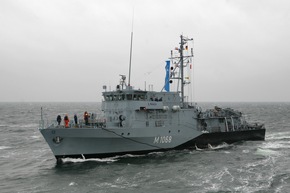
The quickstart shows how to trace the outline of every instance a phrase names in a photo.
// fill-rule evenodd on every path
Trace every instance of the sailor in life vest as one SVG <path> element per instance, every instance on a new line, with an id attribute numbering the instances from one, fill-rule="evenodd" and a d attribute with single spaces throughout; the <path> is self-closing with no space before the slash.
<path id="1" fill-rule="evenodd" d="M 69 126 L 69 119 L 67 113 L 64 118 L 65 126 L 67 129 Z"/>
<path id="2" fill-rule="evenodd" d="M 88 125 L 88 122 L 89 116 L 87 112 L 88 111 L 85 111 L 84 116 L 85 124 Z"/>

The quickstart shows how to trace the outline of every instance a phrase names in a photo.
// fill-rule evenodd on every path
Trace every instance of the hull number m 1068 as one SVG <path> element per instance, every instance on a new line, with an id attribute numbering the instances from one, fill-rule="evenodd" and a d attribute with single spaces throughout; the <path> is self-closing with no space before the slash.
<path id="1" fill-rule="evenodd" d="M 156 137 L 155 138 L 153 143 L 155 144 L 162 143 L 171 143 L 172 139 L 172 136 L 158 136 Z"/>

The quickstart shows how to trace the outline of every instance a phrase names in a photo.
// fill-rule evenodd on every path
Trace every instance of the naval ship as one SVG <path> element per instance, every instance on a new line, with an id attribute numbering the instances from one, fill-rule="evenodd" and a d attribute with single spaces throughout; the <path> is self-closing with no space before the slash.
<path id="1" fill-rule="evenodd" d="M 107 91 L 105 86 L 104 88 L 101 113 L 90 113 L 87 120 L 80 119 L 77 124 L 72 121 L 65 126 L 58 125 L 56 121 L 45 124 L 42 114 L 39 129 L 58 162 L 65 158 L 99 158 L 130 154 L 145 154 L 151 152 L 166 151 L 176 149 L 190 149 L 207 147 L 209 145 L 218 145 L 222 143 L 233 143 L 248 140 L 264 140 L 266 130 L 263 124 L 257 123 L 248 123 L 242 113 L 236 110 L 229 108 L 214 107 L 204 111 L 194 103 L 188 100 L 188 96 L 187 89 L 191 82 L 188 77 L 187 70 L 192 68 L 193 56 L 193 47 L 189 50 L 189 43 L 193 40 L 181 35 L 180 38 L 180 46 L 171 51 L 171 55 L 170 60 L 166 62 L 165 71 L 165 84 L 161 91 L 153 91 L 153 89 L 144 90 L 136 89 L 130 85 L 130 70 L 129 73 L 129 80 L 127 84 L 125 75 L 120 75 L 120 81 L 114 90 Z M 174 86 L 175 83 L 176 90 L 171 91 Z"/>

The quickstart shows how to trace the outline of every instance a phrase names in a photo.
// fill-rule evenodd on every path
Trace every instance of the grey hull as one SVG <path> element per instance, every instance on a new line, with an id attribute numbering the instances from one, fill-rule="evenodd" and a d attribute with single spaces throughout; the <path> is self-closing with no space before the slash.
<path id="1" fill-rule="evenodd" d="M 185 143 L 178 147 L 176 148 L 178 149 L 182 149 L 191 147 L 206 148 L 208 147 L 208 144 L 213 145 L 218 145 L 225 142 L 225 143 L 230 144 L 243 141 L 261 141 L 265 140 L 265 135 L 266 129 L 262 128 L 263 129 L 243 130 L 239 131 L 223 132 L 208 133 L 204 133 L 196 138 Z"/>
<path id="2" fill-rule="evenodd" d="M 176 149 L 183 149 L 199 147 L 200 148 L 205 147 L 209 144 L 214 145 L 221 144 L 222 142 L 231 143 L 248 140 L 265 140 L 265 129 L 260 129 L 228 132 L 212 133 L 205 133 L 201 134 L 197 132 L 193 135 L 185 137 L 178 132 L 172 133 L 167 129 L 163 129 L 163 131 L 159 131 L 159 138 L 154 135 L 149 135 L 146 137 L 138 137 L 134 136 L 134 131 L 129 132 L 122 129 L 78 129 L 73 128 L 69 129 L 46 129 L 41 132 L 46 139 L 56 158 L 101 158 L 129 154 L 144 154 L 159 151 L 166 151 Z M 55 143 L 55 138 L 59 136 L 61 141 L 59 143 Z M 167 140 L 165 134 L 171 134 L 167 137 L 171 136 L 171 141 Z M 160 136 L 165 136 L 164 140 L 162 142 Z M 61 136 L 66 136 L 65 138 Z"/>
<path id="3" fill-rule="evenodd" d="M 136 154 L 157 151 L 163 151 L 173 149 L 201 135 L 202 133 L 193 129 L 184 127 L 177 130 L 170 128 L 148 129 L 150 128 L 142 129 L 120 129 L 122 128 L 115 129 L 93 128 L 71 128 L 49 129 L 40 130 L 46 140 L 56 158 L 75 157 L 104 157 L 116 155 L 121 155 L 129 153 Z"/>

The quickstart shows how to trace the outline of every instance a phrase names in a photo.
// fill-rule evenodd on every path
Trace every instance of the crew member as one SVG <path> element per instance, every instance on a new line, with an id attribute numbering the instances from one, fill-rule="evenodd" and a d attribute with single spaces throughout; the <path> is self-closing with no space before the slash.
<path id="1" fill-rule="evenodd" d="M 87 112 L 88 111 L 85 111 L 84 116 L 85 124 L 88 125 L 88 122 L 89 116 Z"/>
<path id="2" fill-rule="evenodd" d="M 58 125 L 60 125 L 61 121 L 62 120 L 60 115 L 58 115 L 57 118 Z"/>
<path id="3" fill-rule="evenodd" d="M 69 126 L 69 119 L 67 113 L 64 118 L 65 126 L 67 129 Z"/>
<path id="4" fill-rule="evenodd" d="M 76 114 L 75 113 L 74 118 L 75 124 L 79 123 L 78 122 L 78 119 Z"/>

